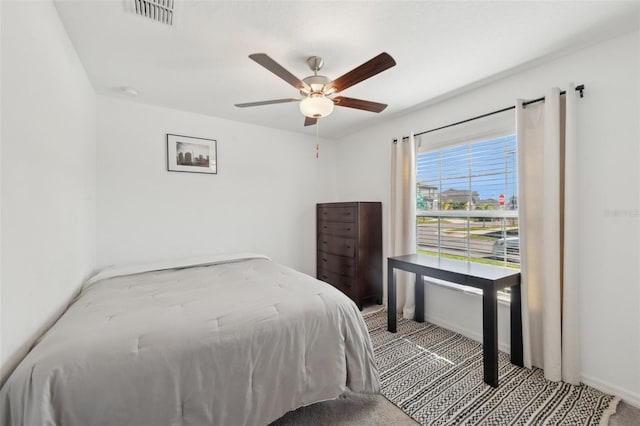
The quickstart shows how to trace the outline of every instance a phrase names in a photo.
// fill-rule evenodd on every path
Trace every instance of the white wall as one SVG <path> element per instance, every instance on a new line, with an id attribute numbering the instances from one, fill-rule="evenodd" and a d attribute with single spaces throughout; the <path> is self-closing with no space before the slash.
<path id="1" fill-rule="evenodd" d="M 315 203 L 335 200 L 335 148 L 332 142 L 320 141 L 320 158 L 315 159 L 315 138 L 283 131 L 108 97 L 98 97 L 98 174 L 98 266 L 219 253 L 254 251 L 267 254 L 274 260 L 310 274 L 315 274 Z M 170 172 L 166 170 L 166 133 L 216 139 L 218 148 L 218 175 Z"/>
<path id="2" fill-rule="evenodd" d="M 257 251 L 312 275 L 315 269 L 315 202 L 343 200 L 381 200 L 388 219 L 390 139 L 447 123 L 512 104 L 515 97 L 539 97 L 547 87 L 572 81 L 586 84 L 586 97 L 579 101 L 580 151 L 580 203 L 582 214 L 577 219 L 584 239 L 577 255 L 580 261 L 580 319 L 583 380 L 640 405 L 640 351 L 639 186 L 639 36 L 637 32 L 515 74 L 347 137 L 337 143 L 321 141 L 321 159 L 315 159 L 313 138 L 267 128 L 110 98 L 99 97 L 96 125 L 96 98 L 51 2 L 1 2 L 1 88 L 2 92 L 0 172 L 1 292 L 0 380 L 63 307 L 94 266 L 233 251 Z M 218 176 L 166 172 L 166 132 L 218 139 L 219 172 Z M 480 297 L 431 286 L 427 291 L 426 310 L 430 319 L 475 337 L 480 337 Z M 501 347 L 508 346 L 508 316 L 504 305 L 500 305 Z"/>
<path id="3" fill-rule="evenodd" d="M 388 220 L 390 146 L 392 138 L 454 122 L 513 104 L 516 98 L 532 99 L 541 96 L 549 86 L 565 87 L 568 82 L 586 85 L 585 98 L 578 101 L 579 147 L 579 192 L 580 216 L 572 219 L 578 221 L 581 232 L 580 250 L 572 255 L 578 256 L 580 267 L 579 283 L 581 371 L 584 382 L 621 396 L 635 405 L 640 406 L 640 282 L 639 215 L 640 173 L 639 154 L 640 34 L 635 32 L 513 74 L 474 89 L 344 138 L 337 143 L 339 195 L 341 199 L 368 199 L 384 201 L 384 219 Z M 480 313 L 480 297 L 438 288 L 427 289 L 426 310 L 431 319 L 476 336 L 481 334 L 480 316 L 468 315 L 473 304 Z M 508 345 L 508 318 L 506 307 L 501 304 L 499 333 L 502 346 Z M 384 237 L 387 242 L 388 226 L 384 226 Z"/>
<path id="4" fill-rule="evenodd" d="M 53 4 L 49 2 L 3 2 L 1 30 L 1 95 L 2 99 L 1 126 L 1 233 L 1 321 L 0 380 L 4 378 L 50 321 L 55 319 L 92 269 L 95 262 L 95 97 L 93 89 L 59 19 Z"/>

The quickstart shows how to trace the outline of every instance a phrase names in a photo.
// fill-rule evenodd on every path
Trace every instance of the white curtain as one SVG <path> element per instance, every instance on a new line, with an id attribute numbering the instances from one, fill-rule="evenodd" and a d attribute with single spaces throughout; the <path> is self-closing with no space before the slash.
<path id="1" fill-rule="evenodd" d="M 546 379 L 579 384 L 579 371 L 577 308 L 577 266 L 575 257 L 579 237 L 577 231 L 576 123 L 575 112 L 576 102 L 575 87 L 572 83 L 566 90 L 566 98 L 560 96 L 560 89 L 552 88 L 545 95 L 545 101 L 523 106 L 523 100 L 516 101 L 519 175 L 519 221 L 521 253 L 523 334 L 523 354 L 525 366 L 543 368 Z"/>
<path id="2" fill-rule="evenodd" d="M 389 257 L 415 253 L 416 249 L 416 142 L 413 134 L 407 139 L 398 138 L 397 142 L 392 144 L 391 163 L 390 219 Z M 397 270 L 396 275 L 397 312 L 402 312 L 404 318 L 414 319 L 415 311 L 415 278 L 413 274 Z"/>

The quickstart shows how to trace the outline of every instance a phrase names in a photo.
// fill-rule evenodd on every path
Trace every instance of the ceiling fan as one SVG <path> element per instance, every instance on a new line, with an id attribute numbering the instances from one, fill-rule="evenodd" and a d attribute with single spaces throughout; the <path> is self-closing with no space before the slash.
<path id="1" fill-rule="evenodd" d="M 340 96 L 332 96 L 395 65 L 395 61 L 388 53 L 382 53 L 331 82 L 328 78 L 318 74 L 324 63 L 322 57 L 312 56 L 305 61 L 314 74 L 301 80 L 292 74 L 264 53 L 249 54 L 250 58 L 288 83 L 299 91 L 303 98 L 288 98 L 246 103 L 235 104 L 236 107 L 248 107 L 291 102 L 300 102 L 300 109 L 305 118 L 304 126 L 315 125 L 318 118 L 325 117 L 333 111 L 334 105 L 379 113 L 386 108 L 386 104 Z"/>

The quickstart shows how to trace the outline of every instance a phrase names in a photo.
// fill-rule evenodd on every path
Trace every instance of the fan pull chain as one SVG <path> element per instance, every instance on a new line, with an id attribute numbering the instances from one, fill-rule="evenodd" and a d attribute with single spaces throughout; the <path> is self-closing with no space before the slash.
<path id="1" fill-rule="evenodd" d="M 316 147 L 315 158 L 318 159 L 319 157 L 319 124 L 320 120 L 317 120 L 316 123 Z"/>

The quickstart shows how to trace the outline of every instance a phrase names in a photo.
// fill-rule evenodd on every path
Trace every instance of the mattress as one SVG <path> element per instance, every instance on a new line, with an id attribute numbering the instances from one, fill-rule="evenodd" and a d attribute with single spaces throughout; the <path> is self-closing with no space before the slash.
<path id="1" fill-rule="evenodd" d="M 259 256 L 232 256 L 108 271 L 90 280 L 64 314 L 33 348 L 0 389 L 0 419 L 3 425 L 231 425 L 264 425 L 301 406 L 338 397 L 347 390 L 360 393 L 379 393 L 379 381 L 368 331 L 358 309 L 352 301 L 330 285 Z"/>

